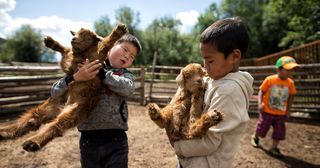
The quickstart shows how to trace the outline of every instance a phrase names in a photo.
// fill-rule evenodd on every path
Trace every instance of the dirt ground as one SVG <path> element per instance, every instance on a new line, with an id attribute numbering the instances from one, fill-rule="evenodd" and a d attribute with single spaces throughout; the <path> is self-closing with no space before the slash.
<path id="1" fill-rule="evenodd" d="M 266 151 L 271 144 L 270 131 L 266 138 L 261 140 L 262 148 L 253 148 L 250 144 L 250 137 L 254 129 L 256 118 L 252 117 L 250 125 L 247 129 L 245 136 L 241 140 L 241 145 L 233 163 L 234 167 L 245 168 L 257 167 L 260 168 L 280 168 L 284 167 L 293 168 L 311 168 L 320 167 L 320 125 L 308 124 L 293 122 L 287 122 L 287 139 L 280 144 L 280 148 L 285 157 L 280 160 L 269 155 Z M 131 105 L 128 107 L 130 112 L 128 137 L 129 141 L 129 168 L 174 168 L 176 163 L 176 159 L 173 151 L 166 137 L 164 130 L 158 128 L 148 117 L 145 112 L 145 108 L 141 106 Z M 64 136 L 55 139 L 46 146 L 40 152 L 30 153 L 23 150 L 21 145 L 26 138 L 34 133 L 31 133 L 15 140 L 10 140 L 0 141 L 0 168 L 80 168 L 79 157 L 79 150 L 78 146 L 79 134 L 75 128 L 66 132 Z M 5 124 L 11 120 L 2 118 L 0 125 Z"/>

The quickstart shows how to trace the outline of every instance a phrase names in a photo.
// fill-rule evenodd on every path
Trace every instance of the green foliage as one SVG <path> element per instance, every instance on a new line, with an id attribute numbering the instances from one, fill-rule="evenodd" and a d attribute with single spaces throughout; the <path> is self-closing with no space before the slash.
<path id="1" fill-rule="evenodd" d="M 320 28 L 320 3 L 316 0 L 307 0 L 303 1 L 299 0 L 274 0 L 270 1 L 264 0 L 224 0 L 221 6 L 223 17 L 240 16 L 247 26 L 250 37 L 250 43 L 247 57 L 259 57 L 289 48 L 298 46 L 315 40 L 320 39 L 319 26 Z"/>
<path id="2" fill-rule="evenodd" d="M 113 27 L 110 22 L 110 20 L 108 16 L 102 16 L 101 18 L 94 22 L 94 29 L 97 34 L 103 37 L 107 36 L 111 31 L 112 31 Z"/>
<path id="3" fill-rule="evenodd" d="M 161 17 L 156 19 L 142 31 L 138 26 L 140 22 L 139 13 L 126 6 L 121 7 L 115 11 L 115 23 L 110 23 L 109 16 L 103 16 L 94 22 L 94 28 L 97 34 L 101 36 L 105 36 L 109 34 L 114 26 L 119 22 L 121 22 L 127 25 L 131 34 L 137 36 L 142 46 L 142 51 L 135 59 L 133 66 L 147 65 L 151 65 L 154 56 L 158 56 L 156 61 L 158 65 L 166 65 L 183 66 L 191 62 L 195 62 L 202 63 L 202 59 L 199 49 L 199 40 L 201 32 L 217 20 L 221 18 L 239 16 L 247 26 L 250 37 L 250 42 L 248 51 L 244 58 L 259 57 L 320 39 L 320 3 L 316 0 L 239 0 L 222 0 L 220 7 L 213 3 L 202 13 L 199 16 L 197 22 L 189 34 L 179 32 L 180 21 L 170 17 Z M 40 32 L 31 28 L 29 25 L 24 25 L 5 40 L 0 39 L 0 60 L 3 62 L 12 60 L 17 61 L 35 62 L 36 61 L 54 61 L 54 53 L 43 46 Z"/>
<path id="4" fill-rule="evenodd" d="M 13 50 L 14 55 L 14 59 L 17 61 L 26 62 L 39 62 L 40 60 L 41 50 L 42 38 L 40 32 L 35 30 L 29 25 L 23 25 L 14 35 L 8 38 L 6 43 L 9 48 Z"/>
<path id="5" fill-rule="evenodd" d="M 212 24 L 220 18 L 220 11 L 215 3 L 212 3 L 205 11 L 205 12 L 198 17 L 198 20 L 193 29 L 190 35 L 185 35 L 185 39 L 189 41 L 190 47 L 191 45 L 192 50 L 188 55 L 188 62 L 193 62 L 202 63 L 203 61 L 203 59 L 200 54 L 199 44 L 200 40 L 200 36 L 203 31 Z"/>
<path id="6" fill-rule="evenodd" d="M 48 62 L 54 60 L 54 54 L 44 47 L 42 41 L 42 36 L 40 32 L 34 29 L 29 25 L 23 25 L 23 26 L 10 36 L 7 38 L 2 47 L 1 54 L 1 60 L 4 62 L 14 61 L 25 62 Z M 42 56 L 44 53 L 45 57 L 43 59 Z"/>
<path id="7" fill-rule="evenodd" d="M 6 53 L 8 52 L 5 52 L 5 42 L 6 40 L 2 38 L 0 38 L 0 62 L 8 62 L 10 59 Z"/>
<path id="8" fill-rule="evenodd" d="M 303 1 L 297 0 L 293 0 L 289 1 L 285 0 L 279 0 L 269 3 L 269 4 L 273 9 L 275 13 L 271 19 L 276 19 L 278 18 L 285 22 L 283 31 L 284 35 L 280 37 L 278 45 L 280 47 L 286 48 L 295 47 L 303 44 L 320 38 L 319 30 L 320 24 L 320 6 L 319 1 L 315 0 L 307 0 Z"/>
<path id="9" fill-rule="evenodd" d="M 180 33 L 179 32 L 178 28 L 182 23 L 178 20 L 174 19 L 170 17 L 163 17 L 159 19 L 156 19 L 149 25 L 145 31 L 145 39 L 147 44 L 146 49 L 152 57 L 156 55 L 157 59 L 156 63 L 159 65 L 184 65 L 188 63 L 188 57 L 192 51 L 192 43 L 193 43 L 189 37 Z M 152 58 L 151 60 L 150 64 L 152 62 Z"/>
<path id="10" fill-rule="evenodd" d="M 221 9 L 224 16 L 225 17 L 233 17 L 238 16 L 243 20 L 247 27 L 250 39 L 249 46 L 248 50 L 245 56 L 246 57 L 255 57 L 260 56 L 265 49 L 266 49 L 263 43 L 262 36 L 261 31 L 262 33 L 262 16 L 264 7 L 268 1 L 264 0 L 240 0 L 242 1 L 234 0 L 224 0 L 221 5 Z"/>
<path id="11" fill-rule="evenodd" d="M 220 18 L 220 12 L 216 4 L 214 3 L 212 3 L 205 11 L 205 12 L 198 17 L 198 22 L 195 24 L 194 29 L 194 33 L 199 34 L 212 24 L 214 22 Z"/>
<path id="12" fill-rule="evenodd" d="M 139 14 L 138 12 L 134 12 L 131 8 L 124 6 L 116 10 L 116 15 L 115 17 L 117 22 L 119 22 L 123 23 L 127 25 L 130 33 L 134 35 L 136 35 L 137 27 L 140 22 Z"/>

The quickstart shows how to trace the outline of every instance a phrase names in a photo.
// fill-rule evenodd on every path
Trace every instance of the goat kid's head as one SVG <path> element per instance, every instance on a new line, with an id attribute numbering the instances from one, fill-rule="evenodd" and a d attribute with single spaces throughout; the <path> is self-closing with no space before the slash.
<path id="1" fill-rule="evenodd" d="M 73 52 L 81 52 L 89 48 L 89 47 L 96 46 L 101 39 L 97 34 L 87 29 L 83 28 L 81 28 L 78 32 L 70 31 L 73 36 L 73 37 L 71 41 L 72 48 Z"/>
<path id="2" fill-rule="evenodd" d="M 203 69 L 201 65 L 196 63 L 191 63 L 193 64 L 189 64 L 181 70 L 179 75 L 177 76 L 176 81 L 177 82 L 179 87 L 188 91 L 192 93 L 193 93 L 199 90 L 199 89 L 203 89 L 205 86 L 203 79 L 203 78 L 206 74 L 205 70 Z"/>

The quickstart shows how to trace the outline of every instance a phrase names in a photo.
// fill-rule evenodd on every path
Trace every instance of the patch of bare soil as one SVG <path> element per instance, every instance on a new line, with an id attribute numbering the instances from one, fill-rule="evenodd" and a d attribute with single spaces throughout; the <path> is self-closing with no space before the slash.
<path id="1" fill-rule="evenodd" d="M 239 167 L 280 168 L 284 167 L 305 168 L 320 167 L 320 127 L 316 125 L 312 125 L 290 122 L 287 123 L 287 139 L 280 144 L 280 148 L 285 157 L 282 159 L 278 159 L 271 156 L 266 152 L 270 146 L 272 142 L 270 138 L 271 130 L 266 138 L 261 140 L 262 148 L 253 148 L 250 144 L 250 137 L 254 130 L 256 118 L 252 118 L 249 126 L 245 135 L 241 140 L 241 145 L 233 164 L 235 167 Z M 40 152 L 31 153 L 27 152 L 22 149 L 21 145 L 26 138 L 34 134 L 34 132 L 19 138 L 11 140 L 0 141 L 0 168 L 67 168 L 80 168 L 79 157 L 79 149 L 78 145 L 79 137 L 79 133 L 75 128 L 66 132 L 64 136 L 55 139 L 46 146 Z M 129 141 L 129 168 L 173 168 L 176 164 L 176 158 L 174 152 L 169 143 L 163 129 L 159 129 L 148 117 L 145 112 L 145 108 L 141 106 L 131 105 L 128 107 L 130 112 L 128 137 Z M 7 120 L 0 120 L 0 125 L 6 124 L 11 121 Z"/>

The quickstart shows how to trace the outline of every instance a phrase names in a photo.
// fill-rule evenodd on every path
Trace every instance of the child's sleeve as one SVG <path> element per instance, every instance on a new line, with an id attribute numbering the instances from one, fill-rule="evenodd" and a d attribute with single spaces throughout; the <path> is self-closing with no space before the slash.
<path id="1" fill-rule="evenodd" d="M 122 96 L 126 97 L 132 94 L 133 93 L 135 88 L 134 83 L 134 77 L 132 73 L 129 72 L 123 73 L 121 76 L 115 75 L 114 76 L 112 71 L 107 71 L 105 77 L 105 78 L 103 81 L 104 84 L 108 86 L 111 90 Z"/>
<path id="2" fill-rule="evenodd" d="M 290 91 L 290 95 L 292 95 L 296 94 L 297 90 L 296 92 L 296 88 L 293 80 L 292 81 L 290 84 L 289 91 Z"/>
<path id="3" fill-rule="evenodd" d="M 269 81 L 267 77 L 265 80 L 264 78 L 264 80 L 260 86 L 261 87 L 259 87 L 261 91 L 265 93 L 267 90 L 269 85 Z"/>
<path id="4" fill-rule="evenodd" d="M 232 97 L 228 95 L 222 95 L 212 99 L 209 111 L 213 110 L 213 107 L 224 114 L 224 120 L 215 127 L 211 127 L 205 136 L 195 139 L 178 141 L 174 143 L 174 148 L 178 156 L 186 157 L 203 156 L 208 155 L 216 151 L 223 140 L 223 136 L 228 132 L 234 129 L 242 123 L 249 120 L 246 116 L 247 111 L 245 110 L 241 111 L 242 108 L 237 105 L 237 101 Z"/>
<path id="5" fill-rule="evenodd" d="M 64 77 L 60 79 L 53 84 L 51 88 L 51 96 L 53 96 L 66 90 L 67 90 L 67 85 L 65 79 L 65 77 Z"/>

